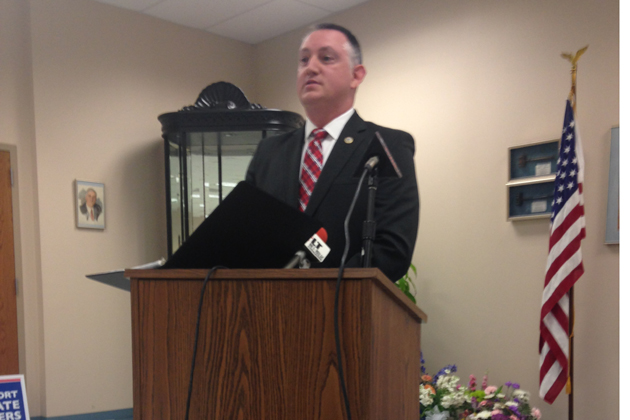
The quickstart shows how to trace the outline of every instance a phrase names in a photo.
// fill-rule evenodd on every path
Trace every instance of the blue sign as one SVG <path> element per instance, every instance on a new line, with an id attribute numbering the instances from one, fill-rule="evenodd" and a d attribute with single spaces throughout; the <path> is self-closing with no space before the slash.
<path id="1" fill-rule="evenodd" d="M 8 376 L 0 376 L 0 420 L 30 420 L 24 383 L 24 375 L 10 375 Z"/>

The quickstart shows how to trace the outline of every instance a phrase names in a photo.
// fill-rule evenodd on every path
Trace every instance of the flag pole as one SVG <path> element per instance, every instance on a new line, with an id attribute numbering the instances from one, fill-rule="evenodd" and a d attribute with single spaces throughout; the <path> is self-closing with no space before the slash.
<path id="1" fill-rule="evenodd" d="M 571 73 L 572 77 L 572 81 L 571 90 L 569 95 L 569 99 L 573 108 L 574 116 L 576 116 L 577 110 L 576 90 L 577 68 L 577 62 L 587 49 L 588 45 L 577 51 L 575 54 L 567 53 L 562 53 L 561 56 L 571 62 L 572 66 Z"/>
<path id="2" fill-rule="evenodd" d="M 569 420 L 573 420 L 574 396 L 573 390 L 574 388 L 574 379 L 573 374 L 574 368 L 573 364 L 574 356 L 574 324 L 575 320 L 574 313 L 574 285 L 569 291 L 569 359 L 568 363 L 569 367 L 569 374 L 567 379 L 566 392 L 568 395 L 568 416 Z M 568 98 L 573 109 L 574 117 L 577 115 L 577 94 L 576 90 L 577 68 L 577 62 L 581 56 L 585 52 L 588 47 L 588 45 L 577 51 L 575 55 L 568 53 L 562 53 L 561 56 L 570 61 L 572 65 L 571 72 L 572 79 L 571 90 Z"/>

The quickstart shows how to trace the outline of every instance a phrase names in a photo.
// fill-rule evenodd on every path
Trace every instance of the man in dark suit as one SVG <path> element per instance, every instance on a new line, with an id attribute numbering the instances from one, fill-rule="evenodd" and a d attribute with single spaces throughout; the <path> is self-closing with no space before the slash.
<path id="1" fill-rule="evenodd" d="M 99 223 L 98 219 L 102 211 L 101 206 L 97 202 L 97 195 L 95 189 L 89 188 L 85 195 L 85 202 L 81 204 L 80 208 L 80 212 L 85 216 L 88 223 Z"/>
<path id="2" fill-rule="evenodd" d="M 408 133 L 379 126 L 362 120 L 353 108 L 356 91 L 366 74 L 357 40 L 347 29 L 333 24 L 319 24 L 304 39 L 300 48 L 297 82 L 298 95 L 306 113 L 307 121 L 305 127 L 292 132 L 262 140 L 249 166 L 246 177 L 247 181 L 290 205 L 295 206 L 322 222 L 328 234 L 327 244 L 332 250 L 324 262 L 313 267 L 339 267 L 345 246 L 344 221 L 359 180 L 353 176 L 377 130 L 382 135 L 402 173 L 402 178 L 383 178 L 379 180 L 375 210 L 376 229 L 372 265 L 380 268 L 391 280 L 396 281 L 406 273 L 410 264 L 417 234 L 419 215 L 419 201 L 413 157 L 414 141 Z M 363 185 L 349 225 L 350 243 L 346 267 L 361 267 L 362 227 L 367 213 L 367 187 Z M 319 135 L 315 129 L 324 129 Z"/>

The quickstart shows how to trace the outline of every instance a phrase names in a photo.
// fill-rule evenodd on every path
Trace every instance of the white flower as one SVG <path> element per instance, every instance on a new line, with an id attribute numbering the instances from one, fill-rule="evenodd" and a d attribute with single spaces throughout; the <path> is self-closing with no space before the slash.
<path id="1" fill-rule="evenodd" d="M 511 408 L 516 408 L 518 407 L 518 403 L 517 403 L 513 401 L 509 401 L 505 403 L 505 405 Z"/>
<path id="2" fill-rule="evenodd" d="M 519 390 L 514 390 L 513 394 L 513 398 L 517 398 L 518 400 L 526 403 L 529 402 L 529 398 L 530 398 L 529 392 L 523 390 L 517 389 Z"/>
<path id="3" fill-rule="evenodd" d="M 445 395 L 444 397 L 443 395 L 441 402 L 440 401 L 441 406 L 447 409 L 450 408 L 453 403 L 453 399 L 451 395 Z"/>
<path id="4" fill-rule="evenodd" d="M 427 414 L 427 420 L 448 420 L 449 416 L 449 412 L 448 411 L 440 412 L 438 407 L 433 407 L 435 408 L 428 413 Z"/>
<path id="5" fill-rule="evenodd" d="M 479 413 L 478 413 L 473 417 L 476 419 L 487 419 L 491 417 L 492 416 L 492 412 L 490 411 L 483 411 Z"/>
<path id="6" fill-rule="evenodd" d="M 452 394 L 446 395 L 442 398 L 441 403 L 442 407 L 446 408 L 457 407 L 461 406 L 464 402 L 464 397 L 463 392 L 457 392 Z"/>
<path id="7" fill-rule="evenodd" d="M 438 389 L 445 389 L 449 391 L 450 393 L 454 392 L 460 379 L 459 377 L 455 376 L 444 375 L 439 377 L 437 382 L 436 385 Z"/>
<path id="8" fill-rule="evenodd" d="M 429 388 L 425 388 L 421 386 L 420 388 L 420 392 L 419 399 L 421 405 L 426 406 L 430 406 L 433 402 L 433 395 Z"/>
<path id="9" fill-rule="evenodd" d="M 432 404 L 433 403 L 433 399 L 429 396 L 423 395 L 425 396 L 420 396 L 420 401 L 419 399 L 420 404 L 424 406 L 428 406 Z"/>

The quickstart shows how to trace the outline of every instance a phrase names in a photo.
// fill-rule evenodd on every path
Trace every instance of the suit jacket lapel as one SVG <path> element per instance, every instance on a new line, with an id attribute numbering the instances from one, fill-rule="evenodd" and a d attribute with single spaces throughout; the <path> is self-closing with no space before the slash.
<path id="1" fill-rule="evenodd" d="M 353 155 L 366 140 L 365 138 L 367 125 L 355 112 L 346 125 L 338 138 L 332 151 L 326 162 L 314 189 L 305 212 L 307 214 L 312 215 L 316 210 L 329 190 L 334 181 Z M 349 144 L 344 141 L 348 136 L 354 140 Z"/>

